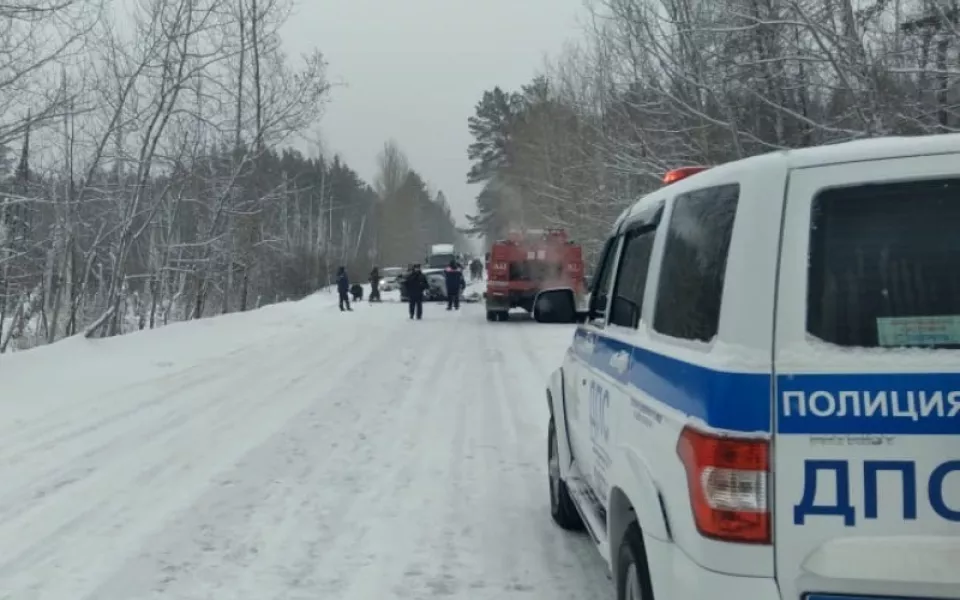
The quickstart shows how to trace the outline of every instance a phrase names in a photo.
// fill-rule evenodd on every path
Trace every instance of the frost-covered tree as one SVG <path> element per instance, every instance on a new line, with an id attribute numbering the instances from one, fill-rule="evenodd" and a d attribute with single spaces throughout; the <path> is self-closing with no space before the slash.
<path id="1" fill-rule="evenodd" d="M 614 216 L 641 195 L 659 186 L 666 170 L 686 165 L 713 165 L 769 151 L 889 134 L 910 135 L 958 131 L 960 12 L 947 0 L 889 2 L 876 0 L 592 0 L 587 4 L 594 27 L 529 85 L 513 93 L 498 88 L 484 93 L 467 125 L 474 138 L 467 155 L 474 163 L 467 180 L 485 183 L 478 196 L 473 230 L 491 236 L 521 218 L 564 227 L 592 254 Z"/>

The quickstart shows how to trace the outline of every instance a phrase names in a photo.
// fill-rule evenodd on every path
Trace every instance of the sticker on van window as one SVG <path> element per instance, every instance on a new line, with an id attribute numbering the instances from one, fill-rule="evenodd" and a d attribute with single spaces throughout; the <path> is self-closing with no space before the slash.
<path id="1" fill-rule="evenodd" d="M 960 344 L 960 316 L 932 316 L 928 317 L 877 317 L 878 342 L 880 346 L 890 347 L 907 346 L 922 346 L 955 345 Z"/>

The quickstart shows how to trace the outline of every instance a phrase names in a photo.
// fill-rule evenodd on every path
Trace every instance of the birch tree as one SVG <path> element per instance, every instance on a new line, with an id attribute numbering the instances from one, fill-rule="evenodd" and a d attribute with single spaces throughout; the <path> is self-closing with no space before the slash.
<path id="1" fill-rule="evenodd" d="M 513 224 L 517 216 L 567 228 L 591 253 L 615 215 L 639 196 L 659 186 L 666 170 L 686 165 L 713 165 L 765 152 L 884 135 L 913 135 L 956 131 L 960 50 L 957 22 L 960 12 L 947 0 L 719 0 L 589 0 L 584 37 L 564 51 L 526 88 L 513 92 L 496 89 L 486 92 L 468 126 L 476 141 L 466 150 L 475 166 L 467 181 L 484 171 L 485 186 L 478 196 L 474 231 L 490 238 L 496 230 Z M 491 98 L 498 95 L 520 103 L 510 119 L 487 119 Z M 476 124 L 485 119 L 498 127 L 497 144 Z M 482 148 L 491 146 L 505 161 L 491 161 Z"/>

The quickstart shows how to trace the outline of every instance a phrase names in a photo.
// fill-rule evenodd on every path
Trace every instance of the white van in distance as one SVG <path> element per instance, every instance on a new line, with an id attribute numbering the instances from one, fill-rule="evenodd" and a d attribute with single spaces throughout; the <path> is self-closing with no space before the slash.
<path id="1" fill-rule="evenodd" d="M 881 600 L 960 599 L 960 134 L 871 140 L 767 154 L 711 168 L 687 168 L 669 173 L 665 186 L 638 201 L 615 221 L 595 273 L 588 310 L 579 312 L 570 289 L 545 290 L 537 297 L 534 316 L 540 322 L 578 323 L 570 349 L 547 383 L 550 495 L 553 520 L 566 529 L 586 529 L 613 572 L 619 600 Z"/>

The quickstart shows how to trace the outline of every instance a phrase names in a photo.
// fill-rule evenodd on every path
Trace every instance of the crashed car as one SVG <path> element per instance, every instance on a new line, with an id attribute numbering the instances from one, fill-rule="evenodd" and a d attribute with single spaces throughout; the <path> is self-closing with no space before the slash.
<path id="1" fill-rule="evenodd" d="M 441 301 L 446 300 L 446 288 L 444 270 L 436 268 L 425 268 L 421 270 L 427 280 L 428 287 L 424 294 L 424 300 L 429 301 Z M 407 273 L 403 273 L 397 280 L 400 291 L 401 300 L 405 302 L 408 300 L 404 283 Z"/>
<path id="2" fill-rule="evenodd" d="M 443 301 L 447 299 L 446 288 L 446 278 L 443 270 L 427 269 L 423 271 L 428 283 L 428 288 L 425 293 L 425 300 L 434 301 Z"/>
<path id="3" fill-rule="evenodd" d="M 428 284 L 428 287 L 424 295 L 424 301 L 447 301 L 446 286 L 446 279 L 444 269 L 432 268 L 426 268 L 422 270 Z M 461 302 L 468 303 L 478 302 L 482 299 L 480 294 L 474 290 L 469 293 L 464 290 L 461 296 Z M 408 300 L 403 282 L 404 275 L 398 278 L 401 295 L 401 300 L 405 302 Z"/>
<path id="4" fill-rule="evenodd" d="M 381 270 L 380 289 L 383 291 L 391 291 L 399 289 L 401 287 L 400 282 L 405 270 L 401 267 L 388 267 Z"/>

